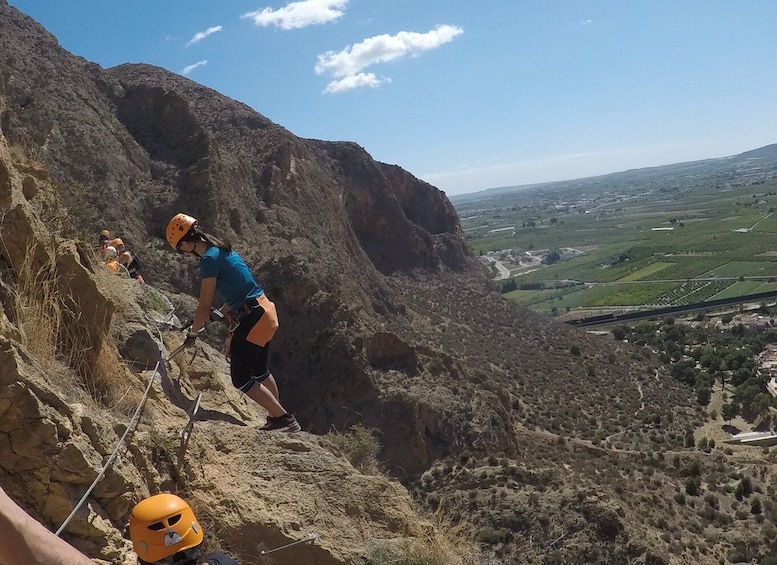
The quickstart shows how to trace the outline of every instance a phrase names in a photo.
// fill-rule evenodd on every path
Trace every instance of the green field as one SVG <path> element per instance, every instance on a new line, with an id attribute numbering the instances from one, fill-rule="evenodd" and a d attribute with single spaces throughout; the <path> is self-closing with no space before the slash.
<path id="1" fill-rule="evenodd" d="M 468 243 L 477 256 L 492 253 L 508 254 L 509 260 L 505 262 L 518 289 L 504 294 L 509 299 L 546 313 L 573 315 L 575 310 L 685 304 L 777 289 L 777 182 L 774 177 L 737 186 L 737 170 L 724 173 L 664 176 L 635 175 L 609 180 L 586 179 L 454 202 Z M 578 285 L 555 289 L 560 281 L 577 281 Z"/>

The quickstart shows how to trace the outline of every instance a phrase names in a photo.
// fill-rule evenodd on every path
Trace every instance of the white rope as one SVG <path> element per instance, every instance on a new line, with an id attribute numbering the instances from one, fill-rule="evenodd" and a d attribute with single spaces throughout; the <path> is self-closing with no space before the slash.
<path id="1" fill-rule="evenodd" d="M 55 533 L 58 537 L 77 512 L 100 480 L 117 455 L 119 450 L 132 428 L 141 411 L 153 383 L 156 377 L 160 362 L 158 360 L 141 400 L 138 405 L 124 433 L 117 444 L 113 452 L 89 488 L 64 522 Z"/>

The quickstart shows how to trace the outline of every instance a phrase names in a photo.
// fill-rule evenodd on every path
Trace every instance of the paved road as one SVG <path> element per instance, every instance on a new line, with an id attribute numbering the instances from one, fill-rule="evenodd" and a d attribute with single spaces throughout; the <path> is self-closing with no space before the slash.
<path id="1" fill-rule="evenodd" d="M 501 280 L 506 279 L 510 277 L 510 270 L 505 267 L 501 262 L 492 257 L 487 256 L 486 259 L 490 262 L 497 268 L 498 274 L 493 280 Z"/>

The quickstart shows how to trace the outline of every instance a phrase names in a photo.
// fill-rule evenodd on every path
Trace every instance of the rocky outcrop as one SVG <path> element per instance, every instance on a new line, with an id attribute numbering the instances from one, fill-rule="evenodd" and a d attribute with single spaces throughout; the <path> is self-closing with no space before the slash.
<path id="1" fill-rule="evenodd" d="M 234 391 L 223 355 L 204 344 L 167 364 L 167 343 L 177 344 L 168 302 L 152 288 L 111 274 L 91 251 L 46 231 L 23 189 L 30 163 L 16 165 L 4 138 L 0 135 L 0 169 L 8 206 L 0 225 L 4 252 L 5 272 L 15 296 L 5 296 L 0 327 L 0 485 L 38 519 L 53 529 L 63 524 L 88 488 L 94 486 L 85 503 L 67 524 L 62 536 L 88 555 L 113 564 L 136 562 L 124 532 L 131 508 L 143 497 L 162 490 L 183 492 L 209 530 L 208 537 L 245 563 L 259 563 L 261 552 L 316 534 L 316 542 L 287 549 L 283 557 L 298 563 L 336 564 L 353 562 L 375 539 L 404 539 L 426 536 L 432 526 L 418 516 L 408 492 L 396 481 L 359 472 L 320 437 L 302 433 L 294 437 L 262 435 L 256 430 L 263 421 L 261 410 Z M 81 315 L 61 318 L 65 328 L 34 323 L 29 310 L 41 300 L 57 302 L 66 313 Z M 25 268 L 51 277 L 35 279 L 40 284 L 55 282 L 45 293 L 19 284 Z M 48 357 L 37 353 L 36 339 L 47 337 L 59 347 Z M 196 396 L 203 396 L 196 422 L 182 435 Z M 36 198 L 50 193 L 52 186 L 40 183 Z M 99 352 L 92 356 L 67 356 L 70 350 Z M 137 423 L 129 417 L 142 404 L 142 417 Z M 142 393 L 151 378 L 150 397 L 143 403 Z M 119 343 L 124 363 L 112 343 Z"/>

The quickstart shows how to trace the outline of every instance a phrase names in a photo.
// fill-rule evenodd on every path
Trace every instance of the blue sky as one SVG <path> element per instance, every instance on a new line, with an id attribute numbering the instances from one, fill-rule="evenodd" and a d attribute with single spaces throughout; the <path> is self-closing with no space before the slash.
<path id="1" fill-rule="evenodd" d="M 243 102 L 300 137 L 357 142 L 379 161 L 398 165 L 452 195 L 498 187 L 583 177 L 634 168 L 734 154 L 777 142 L 777 8 L 774 0 L 479 0 L 295 0 L 8 0 L 52 32 L 66 49 L 106 68 L 129 61 L 154 64 L 180 74 Z"/>

